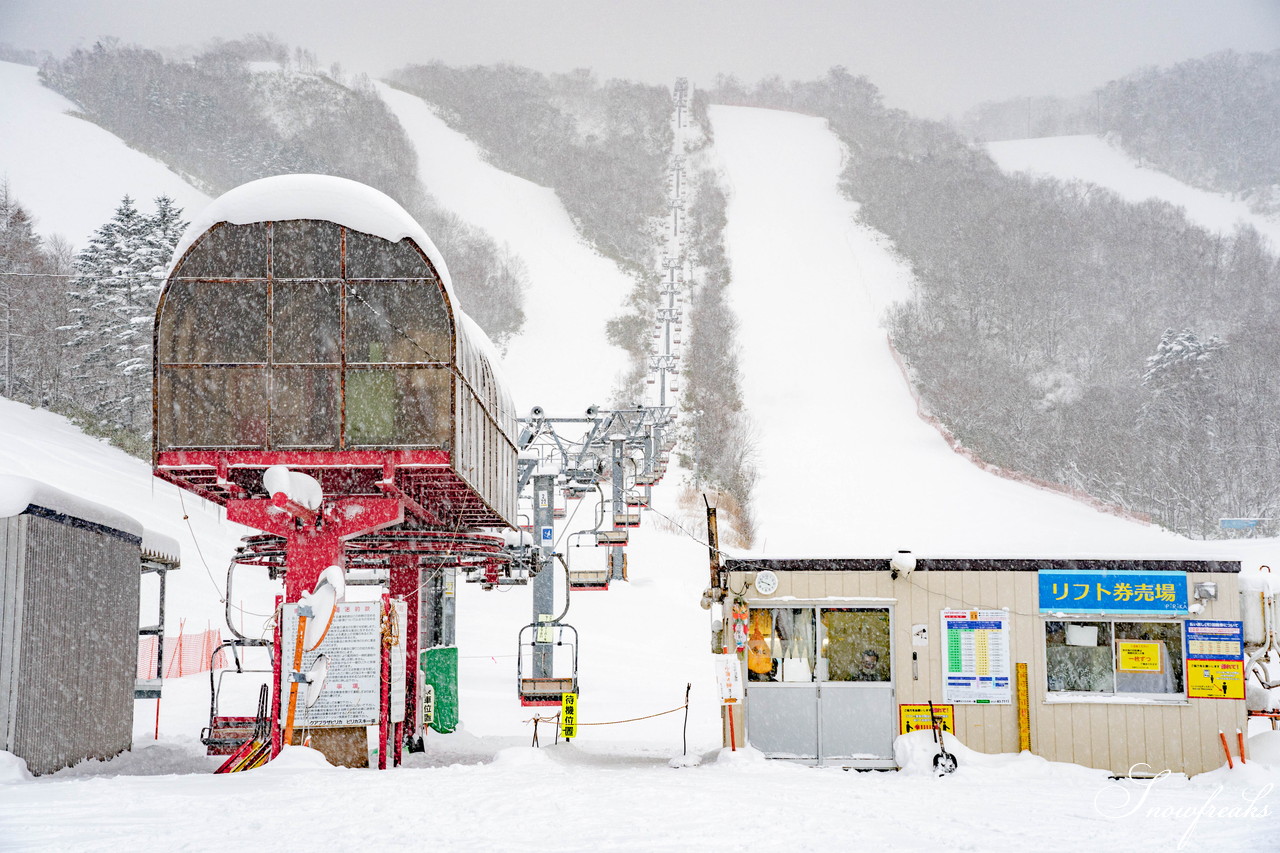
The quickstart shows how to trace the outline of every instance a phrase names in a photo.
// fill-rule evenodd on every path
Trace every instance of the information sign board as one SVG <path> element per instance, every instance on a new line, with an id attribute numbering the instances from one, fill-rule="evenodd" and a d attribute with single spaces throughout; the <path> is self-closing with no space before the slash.
<path id="1" fill-rule="evenodd" d="M 942 610 L 941 617 L 945 653 L 942 658 L 943 669 L 944 701 L 959 704 L 1012 704 L 1010 668 L 1008 613 L 1002 610 Z"/>
<path id="2" fill-rule="evenodd" d="M 577 693 L 563 693 L 561 699 L 560 728 L 560 736 L 568 740 L 576 737 L 577 723 Z"/>
<path id="3" fill-rule="evenodd" d="M 722 705 L 728 705 L 740 703 L 744 695 L 740 664 L 737 655 L 731 654 L 714 654 L 717 680 Z"/>
<path id="4" fill-rule="evenodd" d="M 1244 651 L 1243 630 L 1243 623 L 1239 621 L 1187 620 L 1184 624 L 1187 649 L 1187 658 L 1203 660 L 1242 660 Z"/>
<path id="5" fill-rule="evenodd" d="M 1188 698 L 1234 699 L 1241 700 L 1245 698 L 1244 663 L 1240 660 L 1234 661 L 1210 660 L 1187 660 Z"/>
<path id="6" fill-rule="evenodd" d="M 932 721 L 929 704 L 899 704 L 900 734 L 905 734 L 917 730 L 932 730 Z M 949 704 L 935 704 L 933 706 L 933 716 L 937 718 L 938 723 L 944 731 L 954 733 L 954 706 Z"/>
<path id="7" fill-rule="evenodd" d="M 308 708 L 299 703 L 296 720 L 298 727 L 341 727 L 376 724 L 379 718 L 378 701 L 381 678 L 381 603 L 377 601 L 338 602 L 331 626 L 323 642 L 314 650 L 304 654 L 301 672 L 307 672 L 319 655 L 324 654 L 329 662 L 325 684 L 315 704 Z M 282 636 L 288 639 L 297 635 L 297 604 L 283 606 Z M 282 684 L 282 709 L 288 706 L 288 678 Z"/>
<path id="8" fill-rule="evenodd" d="M 1117 657 L 1117 670 L 1123 672 L 1161 672 L 1161 663 L 1160 652 L 1162 643 L 1158 642 L 1144 641 L 1120 640 L 1118 644 Z"/>
<path id="9" fill-rule="evenodd" d="M 1189 698 L 1245 699 L 1245 685 L 1243 623 L 1239 621 L 1205 620 L 1186 620 L 1184 627 L 1187 657 L 1187 694 Z"/>

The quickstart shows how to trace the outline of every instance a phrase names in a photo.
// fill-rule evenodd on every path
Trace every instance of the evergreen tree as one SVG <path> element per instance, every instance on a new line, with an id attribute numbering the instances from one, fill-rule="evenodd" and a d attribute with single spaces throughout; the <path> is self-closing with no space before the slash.
<path id="1" fill-rule="evenodd" d="M 31 291 L 31 277 L 42 270 L 44 260 L 40 238 L 34 232 L 30 217 L 11 195 L 6 181 L 0 184 L 0 332 L 3 336 L 2 350 L 3 364 L 2 390 L 5 397 L 15 397 L 15 383 L 21 368 L 14 363 L 19 359 L 24 336 L 19 329 L 26 295 Z"/>
<path id="2" fill-rule="evenodd" d="M 74 263 L 77 276 L 70 292 L 72 321 L 67 327 L 81 398 L 78 402 L 96 416 L 103 427 L 144 435 L 149 431 L 152 335 L 155 308 L 172 252 L 185 226 L 179 209 L 169 197 L 156 198 L 156 214 L 147 217 L 137 209 L 131 197 L 125 195 L 110 221 L 99 228 Z"/>

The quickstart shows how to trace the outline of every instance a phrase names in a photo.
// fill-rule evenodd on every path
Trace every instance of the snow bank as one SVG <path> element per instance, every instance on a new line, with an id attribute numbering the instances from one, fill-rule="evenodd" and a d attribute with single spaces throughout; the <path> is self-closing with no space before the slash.
<path id="1" fill-rule="evenodd" d="M 953 775 L 966 778 L 979 777 L 1010 779 L 1062 779 L 1073 776 L 1084 782 L 1100 782 L 1109 775 L 1107 771 L 1058 762 L 1053 762 L 1029 752 L 992 754 L 974 751 L 949 732 L 943 732 L 943 741 L 947 751 L 956 758 L 957 768 Z M 939 751 L 933 732 L 928 730 L 918 730 L 896 737 L 893 746 L 895 759 L 903 776 L 937 776 L 933 762 Z"/>
<path id="2" fill-rule="evenodd" d="M 0 784 L 10 784 L 30 781 L 34 778 L 28 770 L 25 760 L 8 751 L 0 751 Z"/>
<path id="3" fill-rule="evenodd" d="M 260 767 L 247 772 L 263 775 L 290 773 L 307 773 L 339 769 L 328 762 L 323 753 L 309 747 L 301 746 L 284 746 L 277 757 Z"/>

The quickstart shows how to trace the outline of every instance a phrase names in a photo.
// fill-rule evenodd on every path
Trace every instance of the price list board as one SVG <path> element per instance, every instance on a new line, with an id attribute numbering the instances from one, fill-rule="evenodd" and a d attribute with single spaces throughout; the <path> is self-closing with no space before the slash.
<path id="1" fill-rule="evenodd" d="M 1012 704 L 1008 615 L 1004 610 L 942 610 L 941 617 L 945 653 L 943 659 L 944 702 L 962 704 Z"/>

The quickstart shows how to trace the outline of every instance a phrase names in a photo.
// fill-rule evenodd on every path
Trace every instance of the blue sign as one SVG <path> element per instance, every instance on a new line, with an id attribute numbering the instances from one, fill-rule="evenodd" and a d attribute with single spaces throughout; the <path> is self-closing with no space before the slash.
<path id="1" fill-rule="evenodd" d="M 541 528 L 541 540 L 545 543 L 551 543 L 553 540 L 553 528 L 549 526 L 545 526 Z"/>
<path id="2" fill-rule="evenodd" d="M 1243 623 L 1239 621 L 1187 620 L 1184 624 L 1187 654 L 1187 659 L 1210 660 L 1241 661 L 1244 656 Z"/>
<path id="3" fill-rule="evenodd" d="M 1183 614 L 1188 612 L 1188 600 L 1186 572 L 1164 572 L 1119 571 L 1095 572 L 1089 571 L 1039 571 L 1039 612 L 1046 613 Z"/>
<path id="4" fill-rule="evenodd" d="M 1249 518 L 1221 518 L 1220 523 L 1220 529 L 1249 530 L 1256 529 L 1263 519 Z"/>

